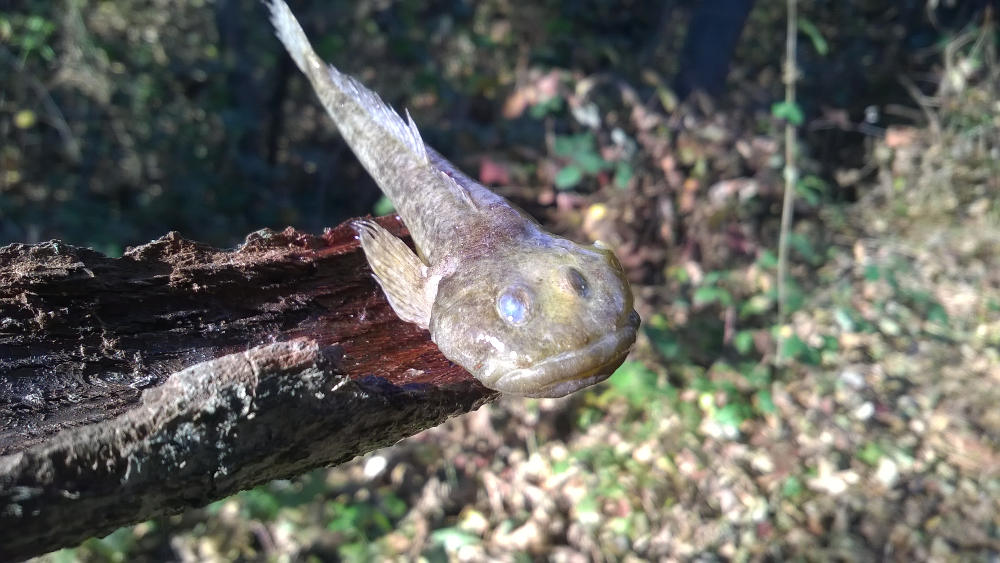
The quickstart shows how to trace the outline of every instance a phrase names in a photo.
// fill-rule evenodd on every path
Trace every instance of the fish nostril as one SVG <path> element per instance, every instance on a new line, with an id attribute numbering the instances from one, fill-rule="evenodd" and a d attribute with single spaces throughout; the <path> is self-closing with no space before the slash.
<path id="1" fill-rule="evenodd" d="M 567 278 L 572 289 L 580 296 L 586 298 L 590 296 L 590 286 L 586 278 L 578 269 L 570 267 L 567 271 Z"/>

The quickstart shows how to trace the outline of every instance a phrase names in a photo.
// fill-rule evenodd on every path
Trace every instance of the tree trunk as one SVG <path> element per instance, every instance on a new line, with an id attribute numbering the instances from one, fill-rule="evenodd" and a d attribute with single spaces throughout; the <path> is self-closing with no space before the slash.
<path id="1" fill-rule="evenodd" d="M 372 278 L 351 228 L 345 224 L 318 237 L 287 230 L 254 232 L 241 247 L 228 253 L 187 241 L 173 233 L 111 259 L 92 251 L 55 242 L 0 247 L 0 561 L 27 557 L 71 545 L 122 526 L 207 503 L 276 478 L 288 478 L 320 466 L 340 463 L 476 408 L 497 395 L 441 355 L 425 331 L 397 319 Z M 379 219 L 393 234 L 406 234 L 396 219 Z"/>

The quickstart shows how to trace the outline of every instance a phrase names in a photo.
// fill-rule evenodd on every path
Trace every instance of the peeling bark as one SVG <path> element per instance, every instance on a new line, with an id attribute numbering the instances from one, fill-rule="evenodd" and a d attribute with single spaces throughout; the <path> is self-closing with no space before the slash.
<path id="1" fill-rule="evenodd" d="M 119 260 L 56 242 L 0 247 L 0 455 L 0 520 L 0 559 L 22 558 L 56 549 L 131 523 L 201 505 L 276 478 L 288 478 L 317 467 L 340 463 L 473 409 L 496 396 L 440 354 L 425 332 L 396 318 L 373 280 L 350 228 L 345 224 L 317 238 L 291 230 L 254 232 L 236 251 L 220 251 L 171 235 L 130 250 Z M 397 220 L 384 218 L 379 221 L 394 234 L 406 234 Z"/>

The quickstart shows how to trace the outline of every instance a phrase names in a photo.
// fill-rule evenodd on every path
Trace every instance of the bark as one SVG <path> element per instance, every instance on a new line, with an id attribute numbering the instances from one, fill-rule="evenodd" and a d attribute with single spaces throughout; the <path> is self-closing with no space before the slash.
<path id="1" fill-rule="evenodd" d="M 350 227 L 343 225 L 317 238 L 289 230 L 256 232 L 236 251 L 221 251 L 185 240 L 172 233 L 114 259 L 57 242 L 0 247 L 0 560 L 23 558 L 60 548 L 132 523 L 202 505 L 272 479 L 292 477 L 317 467 L 340 463 L 469 411 L 496 396 L 443 357 L 424 331 L 397 318 L 374 283 Z M 397 220 L 379 220 L 395 234 L 406 234 Z"/>

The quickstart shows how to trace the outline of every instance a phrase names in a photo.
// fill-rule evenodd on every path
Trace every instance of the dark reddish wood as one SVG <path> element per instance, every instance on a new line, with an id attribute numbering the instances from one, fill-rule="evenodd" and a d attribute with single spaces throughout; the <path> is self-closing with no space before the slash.
<path id="1" fill-rule="evenodd" d="M 0 506 L 0 559 L 34 555 L 158 515 L 200 505 L 274 478 L 286 478 L 319 466 L 338 463 L 479 406 L 496 395 L 442 356 L 425 331 L 397 319 L 372 278 L 351 228 L 346 223 L 317 237 L 292 230 L 255 232 L 236 251 L 222 251 L 183 239 L 175 233 L 130 250 L 117 259 L 57 242 L 0 247 L 0 455 Z M 381 217 L 380 223 L 398 236 L 407 234 L 397 219 Z"/>

